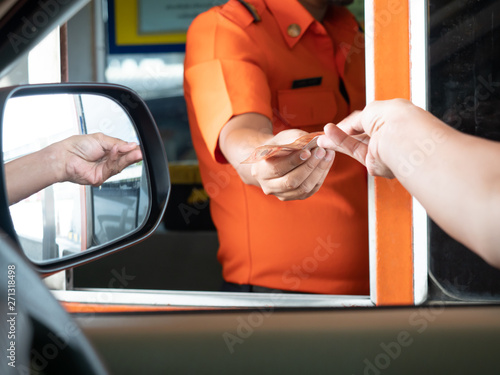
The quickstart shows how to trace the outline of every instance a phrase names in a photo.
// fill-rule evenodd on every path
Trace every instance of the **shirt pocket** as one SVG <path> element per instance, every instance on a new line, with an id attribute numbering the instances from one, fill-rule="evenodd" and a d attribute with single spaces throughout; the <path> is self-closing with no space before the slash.
<path id="1" fill-rule="evenodd" d="M 337 106 L 334 94 L 330 89 L 306 89 L 284 90 L 278 91 L 278 109 L 282 120 L 291 127 L 299 127 L 301 128 L 311 126 L 324 125 L 333 121 L 337 113 Z"/>

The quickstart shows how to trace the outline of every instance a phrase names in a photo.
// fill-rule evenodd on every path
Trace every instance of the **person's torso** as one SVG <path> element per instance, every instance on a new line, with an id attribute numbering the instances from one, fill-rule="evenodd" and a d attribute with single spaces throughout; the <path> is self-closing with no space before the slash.
<path id="1" fill-rule="evenodd" d="M 275 197 L 266 195 L 257 187 L 244 184 L 230 165 L 216 163 L 203 147 L 195 141 L 205 188 L 210 196 L 212 215 L 219 234 L 220 245 L 219 258 L 222 263 L 226 281 L 242 284 L 251 284 L 280 289 L 319 293 L 350 294 L 368 294 L 367 205 L 366 176 L 364 166 L 343 155 L 337 155 L 331 171 L 319 191 L 304 201 L 281 202 Z M 288 27 L 305 23 L 300 18 L 286 26 L 278 21 L 263 0 L 251 2 L 259 12 L 262 21 L 252 23 L 245 31 L 263 49 L 255 52 L 260 58 L 260 68 L 265 72 L 271 93 L 272 120 L 275 133 L 288 128 L 300 128 L 307 131 L 319 131 L 327 122 L 337 122 L 349 114 L 352 109 L 361 109 L 364 104 L 364 65 L 361 56 L 346 54 L 346 45 L 353 42 L 358 31 L 356 22 L 347 15 L 333 17 L 325 26 L 313 21 L 299 37 L 291 37 L 293 46 L 287 41 Z M 226 22 L 233 22 L 239 14 L 233 11 Z M 330 37 L 335 28 L 340 30 L 337 39 Z M 346 88 L 347 94 L 341 92 L 341 81 Z M 224 13 L 224 7 L 211 11 Z M 344 53 L 343 59 L 336 57 L 336 53 Z M 247 12 L 242 8 L 236 7 L 237 12 Z"/>

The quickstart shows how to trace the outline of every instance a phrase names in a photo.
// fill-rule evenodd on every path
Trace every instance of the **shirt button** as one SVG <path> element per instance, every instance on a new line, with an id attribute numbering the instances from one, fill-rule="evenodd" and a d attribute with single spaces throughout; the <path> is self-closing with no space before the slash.
<path id="1" fill-rule="evenodd" d="M 296 25 L 295 23 L 288 26 L 287 32 L 290 37 L 298 37 L 301 33 L 301 28 L 297 23 Z"/>

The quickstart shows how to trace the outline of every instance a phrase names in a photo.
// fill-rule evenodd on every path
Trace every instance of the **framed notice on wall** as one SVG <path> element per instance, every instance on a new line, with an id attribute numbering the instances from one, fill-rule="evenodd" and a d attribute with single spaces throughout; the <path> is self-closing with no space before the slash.
<path id="1" fill-rule="evenodd" d="M 185 48 L 186 32 L 193 19 L 199 14 L 212 7 L 226 2 L 226 0 L 108 0 L 108 26 L 109 54 L 115 54 L 126 53 L 183 52 Z"/>

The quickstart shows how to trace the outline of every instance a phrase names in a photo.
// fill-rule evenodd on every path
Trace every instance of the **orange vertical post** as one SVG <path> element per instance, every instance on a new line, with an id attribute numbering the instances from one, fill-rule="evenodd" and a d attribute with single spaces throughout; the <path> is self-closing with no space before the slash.
<path id="1" fill-rule="evenodd" d="M 375 177 L 374 182 L 375 231 L 376 261 L 376 305 L 405 305 L 414 303 L 412 229 L 412 199 L 408 192 L 395 180 L 389 180 Z M 410 52 L 409 7 L 408 1 L 392 0 L 373 0 L 373 41 L 374 71 L 373 94 L 375 100 L 385 100 L 395 98 L 401 98 L 410 99 Z"/>

